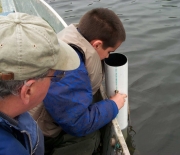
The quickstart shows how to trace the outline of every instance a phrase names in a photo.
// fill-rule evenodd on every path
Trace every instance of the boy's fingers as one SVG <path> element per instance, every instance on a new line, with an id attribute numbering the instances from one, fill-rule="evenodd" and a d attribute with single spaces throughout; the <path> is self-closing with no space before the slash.
<path id="1" fill-rule="evenodd" d="M 125 98 L 128 96 L 125 94 L 120 94 Z"/>

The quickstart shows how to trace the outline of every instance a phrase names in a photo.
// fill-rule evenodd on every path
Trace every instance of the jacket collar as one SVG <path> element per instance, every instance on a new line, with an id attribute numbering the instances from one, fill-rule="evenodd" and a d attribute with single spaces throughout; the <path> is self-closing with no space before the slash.
<path id="1" fill-rule="evenodd" d="M 11 125 L 16 126 L 18 125 L 18 121 L 10 117 L 4 113 L 2 112 L 0 112 L 0 117 L 4 118 L 3 119 L 8 121 Z"/>

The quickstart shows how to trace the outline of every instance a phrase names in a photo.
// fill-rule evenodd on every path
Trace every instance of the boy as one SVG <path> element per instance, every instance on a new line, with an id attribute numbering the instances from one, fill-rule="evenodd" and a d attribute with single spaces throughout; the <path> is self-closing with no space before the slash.
<path id="1" fill-rule="evenodd" d="M 118 111 L 124 104 L 126 96 L 127 95 L 118 93 L 109 99 L 94 103 L 93 102 L 93 96 L 95 96 L 102 82 L 103 76 L 103 72 L 101 62 L 102 59 L 108 58 L 109 54 L 117 49 L 125 39 L 126 37 L 124 28 L 118 16 L 111 10 L 103 8 L 96 8 L 86 13 L 77 25 L 72 24 L 63 30 L 58 35 L 58 37 L 72 46 L 78 54 L 81 62 L 80 67 L 76 70 L 67 72 L 64 78 L 59 82 L 53 81 L 44 100 L 45 109 L 42 104 L 41 111 L 43 111 L 40 116 L 35 118 L 43 131 L 45 138 L 45 144 L 46 154 L 53 154 L 74 155 L 78 154 L 85 155 L 90 155 L 96 150 L 100 140 L 100 135 L 99 130 L 117 116 Z M 54 75 L 61 73 L 60 71 L 56 71 Z M 45 114 L 46 109 L 48 113 Z"/>

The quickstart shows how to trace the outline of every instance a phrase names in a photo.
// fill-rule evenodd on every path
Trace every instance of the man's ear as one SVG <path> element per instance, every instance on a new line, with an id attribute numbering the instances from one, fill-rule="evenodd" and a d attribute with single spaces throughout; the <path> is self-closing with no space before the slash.
<path id="1" fill-rule="evenodd" d="M 33 93 L 33 89 L 32 85 L 37 81 L 34 80 L 30 80 L 26 82 L 22 87 L 20 93 L 21 98 L 24 104 L 28 104 L 29 103 Z"/>
<path id="2" fill-rule="evenodd" d="M 94 48 L 96 50 L 101 47 L 102 47 L 103 42 L 100 40 L 92 40 L 90 43 Z"/>

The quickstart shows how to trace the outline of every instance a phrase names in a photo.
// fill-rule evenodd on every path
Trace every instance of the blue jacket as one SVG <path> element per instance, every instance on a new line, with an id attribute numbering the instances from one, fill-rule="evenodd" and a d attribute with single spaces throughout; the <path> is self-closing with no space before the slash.
<path id="1" fill-rule="evenodd" d="M 13 119 L 4 114 L 0 112 L 0 155 L 31 155 L 29 154 L 38 155 L 44 155 L 44 141 L 43 136 L 36 123 L 29 114 L 30 113 L 24 113 Z"/>
<path id="2" fill-rule="evenodd" d="M 66 132 L 72 135 L 77 136 L 84 136 L 95 131 L 99 129 L 111 121 L 118 114 L 118 110 L 117 106 L 114 101 L 108 99 L 92 104 L 93 97 L 92 92 L 91 85 L 87 70 L 85 66 L 82 54 L 76 50 L 79 56 L 81 61 L 80 65 L 76 70 L 70 71 L 66 71 L 65 77 L 58 82 L 51 82 L 51 84 L 47 94 L 44 100 L 44 104 L 46 109 L 58 125 Z M 56 71 L 54 75 L 60 74 L 61 71 Z"/>

